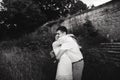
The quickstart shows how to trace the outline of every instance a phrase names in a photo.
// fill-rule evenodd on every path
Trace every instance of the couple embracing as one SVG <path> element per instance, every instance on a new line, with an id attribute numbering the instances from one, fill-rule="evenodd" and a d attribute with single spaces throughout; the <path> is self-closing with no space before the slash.
<path id="1" fill-rule="evenodd" d="M 74 35 L 70 34 L 67 34 L 67 28 L 63 26 L 61 26 L 57 28 L 56 33 L 55 40 L 52 45 L 53 47 L 53 51 L 56 57 L 56 59 L 58 62 L 57 70 L 56 75 L 56 80 L 81 80 L 83 68 L 84 67 L 84 63 L 82 54 L 80 50 L 80 47 L 77 42 L 75 38 L 74 39 Z"/>

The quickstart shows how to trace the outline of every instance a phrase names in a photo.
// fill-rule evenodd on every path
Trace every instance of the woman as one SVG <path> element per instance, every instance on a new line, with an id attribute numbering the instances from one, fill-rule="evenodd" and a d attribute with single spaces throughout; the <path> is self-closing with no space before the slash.
<path id="1" fill-rule="evenodd" d="M 72 63 L 70 59 L 67 54 L 63 54 L 59 60 L 57 68 L 56 76 L 56 80 L 73 80 L 72 73 Z M 56 56 L 57 56 L 62 44 L 64 41 L 64 39 L 62 38 L 58 38 L 57 34 L 55 37 L 56 40 L 53 42 L 52 47 L 53 45 L 53 50 Z"/>

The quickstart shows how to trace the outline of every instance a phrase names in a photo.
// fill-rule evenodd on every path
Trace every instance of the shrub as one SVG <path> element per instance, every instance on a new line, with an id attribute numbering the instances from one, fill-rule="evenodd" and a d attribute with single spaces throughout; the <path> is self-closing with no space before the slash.
<path id="1" fill-rule="evenodd" d="M 0 80 L 55 80 L 53 79 L 55 76 L 55 67 L 52 63 L 50 58 L 49 53 L 52 48 L 51 47 L 52 41 L 53 39 L 50 33 L 44 29 L 48 29 L 45 27 L 40 29 L 33 34 L 27 35 L 17 40 L 14 40 L 1 42 L 0 47 L 0 71 L 3 71 L 1 72 L 0 73 Z M 54 70 L 53 68 L 54 66 Z"/>

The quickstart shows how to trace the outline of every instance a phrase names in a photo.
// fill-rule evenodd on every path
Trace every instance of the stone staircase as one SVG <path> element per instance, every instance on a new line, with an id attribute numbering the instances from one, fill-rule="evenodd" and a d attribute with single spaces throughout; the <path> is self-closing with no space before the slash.
<path id="1" fill-rule="evenodd" d="M 93 48 L 87 49 L 84 50 L 85 54 L 84 52 L 85 62 L 85 68 L 83 80 L 120 80 L 120 75 L 119 77 L 120 71 L 120 43 L 101 43 L 99 47 L 98 46 Z"/>
<path id="2" fill-rule="evenodd" d="M 117 51 L 115 52 L 120 52 L 120 43 L 116 43 L 118 42 L 114 43 L 101 43 L 101 48 L 104 50 L 111 51 L 115 51 L 113 52 Z"/>
<path id="3" fill-rule="evenodd" d="M 120 66 L 120 43 L 116 42 L 118 43 L 101 43 L 101 48 L 99 49 L 103 52 L 105 53 L 103 53 L 106 60 L 110 62 L 113 62 L 116 66 Z"/>
<path id="4" fill-rule="evenodd" d="M 120 67 L 120 43 L 116 42 L 117 43 L 113 42 L 115 43 L 101 43 L 99 47 L 93 48 L 88 50 L 88 52 L 98 60 L 100 60 L 104 62 L 105 63 L 111 63 L 119 67 Z"/>

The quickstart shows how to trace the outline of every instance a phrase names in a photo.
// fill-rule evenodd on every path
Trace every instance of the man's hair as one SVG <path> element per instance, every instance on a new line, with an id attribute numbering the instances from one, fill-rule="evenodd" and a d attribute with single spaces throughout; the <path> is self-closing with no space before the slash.
<path id="1" fill-rule="evenodd" d="M 60 30 L 62 32 L 66 32 L 67 33 L 68 32 L 66 27 L 65 26 L 62 26 L 58 27 L 56 31 Z"/>

